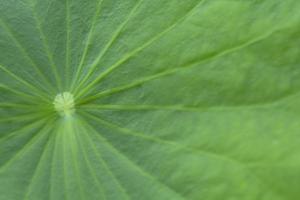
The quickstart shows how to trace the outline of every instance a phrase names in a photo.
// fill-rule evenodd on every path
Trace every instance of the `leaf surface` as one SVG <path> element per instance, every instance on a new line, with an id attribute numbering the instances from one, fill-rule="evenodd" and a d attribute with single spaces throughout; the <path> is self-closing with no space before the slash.
<path id="1" fill-rule="evenodd" d="M 0 196 L 0 200 L 153 200 L 294 200 L 299 198 L 300 170 L 299 114 L 300 60 L 300 2 L 296 0 L 184 0 L 63 0 L 0 0 Z"/>

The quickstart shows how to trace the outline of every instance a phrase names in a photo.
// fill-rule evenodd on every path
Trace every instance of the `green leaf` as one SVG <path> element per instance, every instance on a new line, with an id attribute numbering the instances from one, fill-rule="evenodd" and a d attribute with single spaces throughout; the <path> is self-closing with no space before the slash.
<path id="1" fill-rule="evenodd" d="M 300 198 L 300 139 L 300 94 L 300 1 L 296 0 L 78 0 L 0 0 L 0 200 L 203 200 L 295 200 Z"/>

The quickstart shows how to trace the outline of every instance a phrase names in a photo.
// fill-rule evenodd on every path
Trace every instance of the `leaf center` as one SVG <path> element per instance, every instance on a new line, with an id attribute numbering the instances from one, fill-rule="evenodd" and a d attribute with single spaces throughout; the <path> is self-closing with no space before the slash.
<path id="1" fill-rule="evenodd" d="M 56 111 L 61 115 L 64 116 L 68 116 L 72 115 L 75 111 L 75 107 L 74 96 L 69 92 L 65 92 L 57 94 L 55 98 L 53 103 Z"/>

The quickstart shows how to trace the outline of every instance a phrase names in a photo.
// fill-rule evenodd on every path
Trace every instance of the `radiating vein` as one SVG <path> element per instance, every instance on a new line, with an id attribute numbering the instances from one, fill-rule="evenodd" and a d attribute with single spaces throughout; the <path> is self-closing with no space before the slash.
<path id="1" fill-rule="evenodd" d="M 36 22 L 37 28 L 39 32 L 40 36 L 41 37 L 44 48 L 51 66 L 51 69 L 54 75 L 55 79 L 56 80 L 58 89 L 61 90 L 61 81 L 59 77 L 58 71 L 57 70 L 58 68 L 54 61 L 53 56 L 53 55 L 50 51 L 49 45 L 45 35 L 42 28 L 40 18 L 37 16 L 36 9 L 35 5 L 34 5 L 30 3 L 30 6 L 33 13 L 34 18 Z"/>
<path id="2" fill-rule="evenodd" d="M 173 105 L 167 105 L 145 104 L 131 104 L 133 105 L 127 104 L 91 104 L 93 103 L 85 104 L 79 103 L 78 105 L 82 109 L 90 111 L 110 110 L 115 111 L 171 111 L 194 112 L 198 112 L 200 113 L 210 111 L 210 112 L 217 111 L 215 112 L 222 111 L 236 111 L 260 109 L 260 110 L 264 109 L 268 109 L 279 105 L 284 102 L 285 99 L 291 96 L 290 94 L 288 97 L 276 99 L 275 100 L 262 103 L 250 103 L 246 104 L 228 105 L 214 105 L 204 106 L 198 105 L 200 106 L 193 106 L 177 104 Z"/>
<path id="3" fill-rule="evenodd" d="M 100 53 L 93 62 L 87 74 L 79 84 L 78 87 L 79 88 L 89 79 L 92 73 L 93 73 L 100 62 L 102 58 L 106 53 L 124 28 L 134 15 L 135 14 L 137 10 L 143 2 L 145 0 L 138 0 L 135 6 L 133 6 L 133 7 L 129 13 L 129 14 L 122 24 L 120 24 L 120 25 L 113 34 L 111 38 L 107 43 Z M 76 94 L 76 91 L 75 92 Z"/>
<path id="4" fill-rule="evenodd" d="M 5 116 L 5 119 L 4 117 L 0 119 L 1 124 L 3 122 L 19 121 L 18 122 L 22 121 L 20 122 L 35 120 L 39 118 L 41 118 L 47 116 L 49 114 L 51 114 L 51 112 L 47 113 L 41 113 L 35 112 L 37 113 L 28 112 L 30 113 L 17 115 L 11 116 Z"/>
<path id="5" fill-rule="evenodd" d="M 134 162 L 128 157 L 124 154 L 123 154 L 113 145 L 96 130 L 94 128 L 90 123 L 86 123 L 93 131 L 100 141 L 104 142 L 111 150 L 113 152 L 117 155 L 125 159 L 126 162 L 136 170 L 142 175 L 146 178 L 147 178 L 156 183 L 160 185 L 166 189 L 166 190 L 171 192 L 181 199 L 185 199 L 186 198 L 172 188 L 164 183 L 163 182 L 152 175 L 150 174 Z"/>
<path id="6" fill-rule="evenodd" d="M 77 141 L 75 137 L 76 133 L 77 134 L 75 129 L 73 125 L 75 125 L 70 123 L 70 128 L 69 126 L 65 133 L 68 133 L 65 135 L 67 136 L 63 138 L 68 140 L 64 140 L 64 144 L 68 144 L 68 143 L 72 144 L 69 146 L 71 146 L 70 148 L 73 166 L 74 166 L 75 172 L 76 181 L 79 188 L 79 195 L 81 200 L 85 200 L 84 196 L 84 192 L 82 186 L 80 182 L 81 178 L 79 168 L 78 163 L 76 159 L 77 156 L 75 156 L 79 154 L 78 153 L 75 147 L 76 147 L 75 144 L 77 145 Z M 64 155 L 66 155 L 65 148 L 64 150 Z M 69 123 L 68 121 L 67 123 Z M 67 145 L 63 145 L 65 146 Z"/>
<path id="7" fill-rule="evenodd" d="M 192 112 L 196 112 L 217 111 L 230 111 L 234 109 L 241 109 L 262 108 L 263 105 L 249 105 L 227 106 L 220 106 L 202 107 L 198 107 L 182 105 L 178 104 L 179 105 L 149 105 L 145 104 L 139 105 L 128 105 L 102 104 L 85 104 L 80 107 L 85 110 L 96 111 L 104 110 L 125 111 L 175 111 Z"/>
<path id="8" fill-rule="evenodd" d="M 5 134 L 5 136 L 0 138 L 0 143 L 3 143 L 1 142 L 6 141 L 11 138 L 17 134 L 19 134 L 24 133 L 23 134 L 28 131 L 38 127 L 43 124 L 44 124 L 44 123 L 47 119 L 42 118 L 38 120 L 31 123 L 29 123 L 26 125 L 6 134 L 2 132 L 1 134 Z"/>
<path id="9" fill-rule="evenodd" d="M 124 194 L 126 199 L 129 200 L 130 198 L 126 190 L 123 186 L 121 182 L 118 180 L 110 169 L 108 165 L 104 159 L 103 159 L 101 154 L 97 149 L 95 146 L 94 142 L 90 139 L 90 137 L 86 131 L 83 131 L 86 135 L 87 140 L 91 146 L 91 147 L 101 163 L 107 171 L 109 174 L 113 179 L 113 180 L 120 190 Z M 101 139 L 100 141 L 102 141 Z"/>
<path id="10" fill-rule="evenodd" d="M 32 108 L 33 109 L 37 109 L 35 108 L 33 107 L 37 105 L 32 104 L 27 104 L 23 103 L 25 104 L 15 103 L 10 103 L 0 102 L 0 108 L 19 108 L 28 109 Z"/>
<path id="11" fill-rule="evenodd" d="M 57 161 L 55 158 L 56 157 L 58 153 L 58 149 L 59 141 L 62 141 L 62 134 L 59 134 L 59 133 L 56 128 L 53 132 L 54 136 L 54 145 L 55 143 L 53 150 L 53 154 L 50 162 L 51 164 L 50 179 L 49 177 L 50 183 L 53 183 L 54 181 L 54 162 Z M 53 198 L 54 190 L 54 184 L 50 184 L 50 187 L 49 200 L 55 199 Z M 65 181 L 66 176 L 64 170 L 63 173 L 63 190 L 66 191 L 67 191 L 66 184 L 66 179 Z M 69 199 L 66 192 L 64 192 L 64 194 L 65 200 L 67 200 Z M 64 164 L 63 165 L 64 167 Z"/>
<path id="12" fill-rule="evenodd" d="M 69 79 L 71 78 L 70 67 L 70 58 L 71 38 L 71 33 L 70 10 L 69 0 L 65 0 L 66 4 L 65 6 L 66 6 L 66 39 L 65 60 L 65 78 L 66 82 L 65 84 L 65 88 L 68 88 L 69 86 Z"/>
<path id="13" fill-rule="evenodd" d="M 220 160 L 231 163 L 241 168 L 251 177 L 255 178 L 258 183 L 265 187 L 270 189 L 271 187 L 271 191 L 275 194 L 278 195 L 278 190 L 271 185 L 270 184 L 266 184 L 262 177 L 260 177 L 256 175 L 251 171 L 253 167 L 253 166 L 257 166 L 260 164 L 254 163 L 244 163 L 231 157 L 206 151 L 200 150 L 182 145 L 172 141 L 163 140 L 163 139 L 146 135 L 147 134 L 138 133 L 129 129 L 120 126 L 102 119 L 93 115 L 86 113 L 84 115 L 100 123 L 105 126 L 116 130 L 122 133 L 123 134 L 128 135 L 133 137 L 137 137 L 141 139 L 150 141 L 161 144 L 177 147 L 177 148 L 204 155 Z M 116 149 L 116 154 L 121 155 L 122 157 L 122 153 L 117 150 L 112 144 L 104 138 L 103 138 L 98 134 L 96 134 L 104 140 L 104 142 L 109 144 L 115 151 Z M 136 167 L 146 173 L 146 175 L 151 177 L 155 179 L 155 177 L 149 174 L 133 162 L 125 155 L 124 155 L 126 159 L 132 163 Z M 96 131 L 93 127 L 92 129 Z"/>
<path id="14" fill-rule="evenodd" d="M 92 96 L 84 99 L 81 103 L 89 102 L 98 98 L 122 92 L 142 85 L 148 82 L 161 78 L 171 75 L 175 74 L 183 70 L 187 70 L 194 67 L 199 67 L 200 64 L 203 64 L 217 58 L 231 54 L 241 50 L 255 44 L 263 41 L 271 36 L 276 33 L 289 28 L 291 27 L 280 27 L 282 28 L 275 29 L 260 36 L 252 39 L 243 43 L 237 45 L 231 48 L 218 52 L 209 55 L 199 60 L 193 60 L 195 61 L 189 63 L 188 65 L 170 69 L 153 75 L 148 76 L 124 85 L 106 90 Z"/>
<path id="15" fill-rule="evenodd" d="M 109 67 L 89 84 L 80 91 L 77 96 L 79 97 L 94 87 L 97 83 L 103 79 L 116 69 L 122 65 L 125 62 L 146 48 L 155 42 L 163 36 L 168 33 L 180 24 L 190 16 L 195 13 L 193 12 L 206 0 L 201 0 L 191 9 L 184 15 L 181 17 L 171 25 L 169 26 L 161 32 L 157 34 L 142 45 L 131 52 L 127 54 L 113 65 Z"/>
<path id="16" fill-rule="evenodd" d="M 45 126 L 37 133 L 31 138 L 26 143 L 16 154 L 7 161 L 4 165 L 0 166 L 0 173 L 2 173 L 16 160 L 22 156 L 29 150 L 31 149 L 33 145 L 37 143 L 40 139 L 42 139 L 45 134 L 43 134 L 49 127 L 51 124 L 51 122 Z"/>
<path id="17" fill-rule="evenodd" d="M 53 91 L 53 88 L 51 84 L 45 75 L 39 68 L 29 55 L 26 50 L 22 45 L 17 39 L 10 29 L 8 25 L 0 18 L 0 23 L 1 25 L 8 34 L 13 40 L 19 49 L 24 55 L 27 61 L 29 61 L 29 62 L 38 74 L 43 80 L 44 82 L 48 87 L 49 88 L 44 88 L 46 91 L 51 90 Z"/>
<path id="18" fill-rule="evenodd" d="M 47 99 L 47 94 L 46 97 L 44 95 L 40 95 L 41 92 L 42 94 L 45 93 L 33 85 L 23 79 L 7 69 L 7 67 L 4 67 L 4 66 L 0 64 L 0 69 L 16 80 L 21 83 L 28 87 L 28 88 L 33 90 L 37 92 L 33 95 L 35 95 L 39 97 L 47 102 L 49 102 L 48 97 Z"/>
<path id="19" fill-rule="evenodd" d="M 177 142 L 165 140 L 158 137 L 156 137 L 137 132 L 120 126 L 116 124 L 103 119 L 97 116 L 88 113 L 84 113 L 82 114 L 93 120 L 107 127 L 111 128 L 120 132 L 120 133 L 134 137 L 141 138 L 139 139 L 150 141 L 154 143 L 161 144 L 169 146 L 171 146 L 184 150 L 192 152 L 199 155 L 207 156 L 213 158 L 217 160 L 223 160 L 224 162 L 231 163 L 243 166 L 243 167 L 247 165 L 246 164 L 231 157 L 224 155 L 199 149 L 198 149 L 177 143 Z"/>
<path id="20" fill-rule="evenodd" d="M 80 107 L 83 109 L 85 109 L 93 111 L 98 110 L 107 110 L 126 111 L 142 111 L 153 110 L 166 111 L 164 110 L 171 111 L 178 111 L 197 112 L 202 112 L 206 110 L 207 110 L 207 108 L 195 107 L 191 107 L 184 105 L 138 105 L 134 104 L 132 105 L 128 105 L 104 104 L 87 104 Z"/>
<path id="21" fill-rule="evenodd" d="M 92 23 L 90 29 L 88 33 L 87 40 L 82 54 L 79 65 L 78 66 L 74 77 L 72 81 L 71 89 L 72 93 L 74 89 L 74 84 L 76 84 L 78 80 L 79 76 L 82 71 L 82 69 L 86 56 L 88 52 L 88 48 L 91 42 L 93 33 L 95 28 L 98 16 L 100 12 L 102 3 L 105 0 L 98 0 L 98 2 L 95 14 L 93 18 Z"/>
<path id="22" fill-rule="evenodd" d="M 33 174 L 30 180 L 28 185 L 24 196 L 24 200 L 30 200 L 30 197 L 29 197 L 33 189 L 33 185 L 32 185 L 37 177 L 38 177 L 38 174 L 41 170 L 41 163 L 46 161 L 44 161 L 47 151 L 48 152 L 50 149 L 50 144 L 53 138 L 53 135 L 49 135 L 47 139 L 47 141 L 45 145 L 42 149 L 43 149 L 36 166 Z M 52 131 L 52 127 L 48 126 L 48 127 L 45 131 L 46 133 L 44 134 L 50 133 Z"/>
<path id="23" fill-rule="evenodd" d="M 62 151 L 63 157 L 62 155 L 63 161 L 62 159 L 63 167 L 63 174 L 64 178 L 63 176 L 64 182 L 64 191 L 68 191 L 68 183 L 67 179 L 68 179 L 67 173 L 68 169 L 67 164 L 66 162 L 68 158 L 67 155 L 67 151 L 66 147 L 68 143 L 66 137 L 66 132 L 64 129 L 63 132 L 61 131 L 58 133 L 61 134 L 62 144 L 62 149 L 63 153 Z M 64 192 L 64 193 L 66 200 L 71 200 L 71 199 L 67 192 Z M 80 192 L 80 198 L 81 196 L 81 190 Z"/>
<path id="24" fill-rule="evenodd" d="M 107 198 L 104 191 L 102 184 L 98 179 L 96 175 L 95 171 L 91 164 L 90 160 L 88 158 L 87 154 L 86 149 L 82 144 L 80 138 L 78 138 L 77 134 L 75 135 L 77 142 L 78 140 L 79 149 L 82 149 L 80 150 L 83 154 L 83 157 L 85 162 L 87 165 L 88 169 L 90 172 L 97 186 L 98 187 L 101 194 L 101 199 L 106 200 Z M 82 132 L 85 132 L 83 129 Z M 89 137 L 88 134 L 87 137 Z"/>
<path id="25" fill-rule="evenodd" d="M 15 89 L 7 85 L 0 83 L 0 88 L 4 89 L 5 90 L 15 94 L 19 96 L 19 97 L 23 97 L 27 100 L 29 100 L 29 102 L 34 103 L 32 102 L 36 103 L 36 100 L 32 94 L 23 92 L 23 91 Z"/>

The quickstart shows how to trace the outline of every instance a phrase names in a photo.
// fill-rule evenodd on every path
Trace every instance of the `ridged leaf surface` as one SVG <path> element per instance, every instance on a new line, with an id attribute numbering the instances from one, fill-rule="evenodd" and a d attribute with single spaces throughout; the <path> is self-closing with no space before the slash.
<path id="1" fill-rule="evenodd" d="M 296 200 L 300 198 L 300 122 L 300 0 L 43 0 L 0 0 L 0 200 Z"/>

